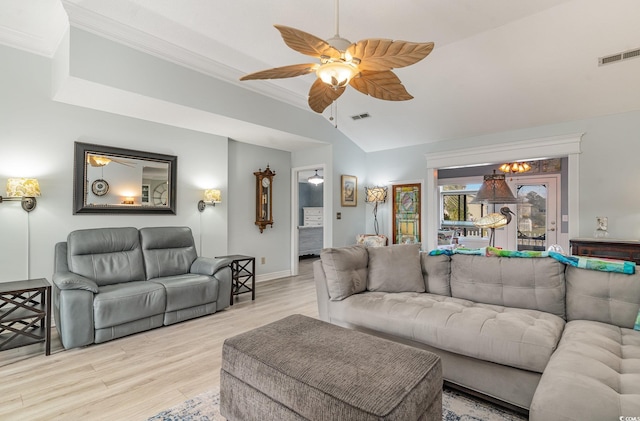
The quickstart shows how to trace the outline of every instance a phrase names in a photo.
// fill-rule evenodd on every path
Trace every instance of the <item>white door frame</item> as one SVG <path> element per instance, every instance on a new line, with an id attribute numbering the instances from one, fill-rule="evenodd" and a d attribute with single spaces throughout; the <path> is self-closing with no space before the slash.
<path id="1" fill-rule="evenodd" d="M 540 174 L 535 176 L 534 175 L 519 177 L 513 176 L 512 180 L 506 182 L 517 197 L 517 185 L 543 184 L 547 184 L 547 210 L 551 209 L 555 212 L 546 212 L 546 223 L 547 231 L 552 228 L 554 229 L 553 234 L 546 233 L 546 246 L 553 244 L 559 244 L 567 251 L 570 243 L 567 240 L 565 245 L 560 232 L 561 224 L 561 217 L 560 178 L 560 174 Z M 511 250 L 517 250 L 517 236 L 518 232 L 517 219 L 518 214 L 514 218 L 516 223 L 507 225 L 506 232 L 508 237 L 507 242 L 507 248 Z M 506 178 L 512 178 L 508 174 Z"/>
<path id="2" fill-rule="evenodd" d="M 329 227 L 332 222 L 330 215 L 330 207 L 327 206 L 331 191 L 329 187 L 331 182 L 331 177 L 328 176 L 325 164 L 317 164 L 315 165 L 308 165 L 292 168 L 291 177 L 292 182 L 291 189 L 292 194 L 291 201 L 291 257 L 290 264 L 292 277 L 298 275 L 299 271 L 298 267 L 299 259 L 299 231 L 298 227 L 300 223 L 299 218 L 299 187 L 298 182 L 299 172 L 312 170 L 321 169 L 324 177 L 323 190 L 323 247 L 327 247 L 327 234 L 331 232 Z"/>
<path id="3" fill-rule="evenodd" d="M 439 225 L 438 192 L 437 184 L 438 174 L 438 169 L 442 169 L 455 167 L 485 165 L 527 159 L 541 159 L 561 157 L 568 157 L 568 216 L 569 222 L 568 237 L 573 238 L 577 236 L 579 231 L 579 166 L 580 144 L 584 133 L 579 133 L 558 136 L 526 140 L 501 144 L 486 145 L 443 152 L 435 152 L 424 154 L 427 162 L 426 177 L 426 190 L 423 195 L 427 208 L 426 216 L 423 220 L 423 248 L 428 251 L 437 247 L 437 234 Z"/>

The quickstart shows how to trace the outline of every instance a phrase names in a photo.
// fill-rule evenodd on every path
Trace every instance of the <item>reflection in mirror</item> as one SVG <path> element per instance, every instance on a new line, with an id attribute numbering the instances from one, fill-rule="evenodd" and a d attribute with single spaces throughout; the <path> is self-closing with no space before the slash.
<path id="1" fill-rule="evenodd" d="M 176 173 L 177 157 L 172 156 L 76 142 L 74 182 L 74 213 L 175 213 L 176 191 Z"/>

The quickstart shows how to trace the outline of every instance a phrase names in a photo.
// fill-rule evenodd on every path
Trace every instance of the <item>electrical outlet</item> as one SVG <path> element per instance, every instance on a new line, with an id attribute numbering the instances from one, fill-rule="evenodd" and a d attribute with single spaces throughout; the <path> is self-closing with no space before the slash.
<path id="1" fill-rule="evenodd" d="M 265 264 L 266 262 L 266 257 L 261 257 L 261 264 Z"/>
<path id="2" fill-rule="evenodd" d="M 337 212 L 336 215 L 336 219 L 340 220 L 341 218 L 341 212 Z"/>

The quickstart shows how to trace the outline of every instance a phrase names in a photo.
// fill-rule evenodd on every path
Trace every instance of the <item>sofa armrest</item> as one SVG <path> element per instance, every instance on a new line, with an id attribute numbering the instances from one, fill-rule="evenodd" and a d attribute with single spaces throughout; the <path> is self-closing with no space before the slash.
<path id="1" fill-rule="evenodd" d="M 314 279 L 316 287 L 317 301 L 319 316 L 322 321 L 330 322 L 329 313 L 329 304 L 330 298 L 327 285 L 326 275 L 322 266 L 322 262 L 319 260 L 313 262 L 313 267 Z"/>
<path id="2" fill-rule="evenodd" d="M 198 257 L 192 264 L 190 269 L 190 273 L 205 275 L 211 276 L 221 269 L 230 265 L 233 260 L 226 258 L 216 258 Z"/>
<path id="3" fill-rule="evenodd" d="M 98 286 L 96 282 L 80 275 L 70 272 L 55 272 L 52 279 L 55 286 L 62 290 L 86 290 L 94 293 L 98 293 Z"/>

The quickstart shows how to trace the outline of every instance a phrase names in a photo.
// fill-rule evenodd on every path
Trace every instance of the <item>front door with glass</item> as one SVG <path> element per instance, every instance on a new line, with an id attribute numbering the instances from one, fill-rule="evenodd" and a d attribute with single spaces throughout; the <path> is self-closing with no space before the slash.
<path id="1" fill-rule="evenodd" d="M 506 233 L 508 237 L 509 249 L 545 251 L 550 245 L 557 244 L 558 224 L 558 177 L 549 176 L 547 177 L 523 177 L 519 179 L 514 179 L 509 183 L 518 200 L 517 205 L 512 205 L 515 209 L 516 218 L 507 227 Z"/>

